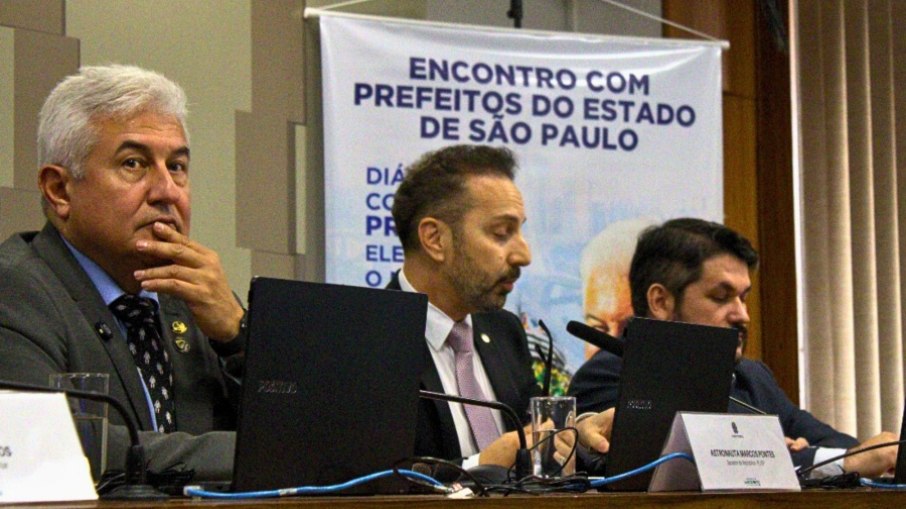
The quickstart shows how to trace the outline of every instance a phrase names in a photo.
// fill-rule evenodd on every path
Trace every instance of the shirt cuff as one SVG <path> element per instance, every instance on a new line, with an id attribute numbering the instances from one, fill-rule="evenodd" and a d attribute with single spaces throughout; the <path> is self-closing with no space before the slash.
<path id="1" fill-rule="evenodd" d="M 815 469 L 809 475 L 810 478 L 822 478 L 845 473 L 843 468 L 844 460 L 845 459 L 841 458 L 831 463 Z M 836 448 L 816 447 L 813 464 L 817 464 L 839 455 L 846 453 L 846 449 L 840 448 Z"/>
<path id="2" fill-rule="evenodd" d="M 475 454 L 467 457 L 463 459 L 462 464 L 462 468 L 467 470 L 471 468 L 475 467 L 479 465 L 479 461 L 480 453 Z"/>
<path id="3" fill-rule="evenodd" d="M 586 412 L 581 414 L 576 418 L 576 422 L 577 424 L 582 421 L 586 419 L 594 416 L 598 414 L 600 412 Z"/>

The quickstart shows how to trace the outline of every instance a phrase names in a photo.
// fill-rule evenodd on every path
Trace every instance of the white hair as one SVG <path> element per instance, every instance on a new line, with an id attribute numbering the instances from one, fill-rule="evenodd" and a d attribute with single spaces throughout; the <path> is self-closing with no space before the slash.
<path id="1" fill-rule="evenodd" d="M 180 122 L 187 140 L 188 134 L 185 122 L 187 115 L 186 96 L 181 87 L 161 74 L 134 66 L 109 65 L 81 67 L 78 73 L 67 77 L 56 86 L 46 100 L 39 114 L 38 141 L 38 166 L 53 164 L 67 167 L 75 178 L 83 178 L 82 164 L 98 140 L 95 122 L 100 119 L 127 119 L 147 111 L 174 117 Z"/>
<path id="2" fill-rule="evenodd" d="M 655 223 L 652 219 L 642 218 L 634 218 L 609 224 L 605 229 L 600 232 L 583 248 L 580 259 L 580 274 L 584 286 L 588 285 L 591 275 L 596 268 L 605 265 L 625 267 L 626 272 L 628 273 L 630 263 L 635 250 L 639 235 L 645 228 Z"/>

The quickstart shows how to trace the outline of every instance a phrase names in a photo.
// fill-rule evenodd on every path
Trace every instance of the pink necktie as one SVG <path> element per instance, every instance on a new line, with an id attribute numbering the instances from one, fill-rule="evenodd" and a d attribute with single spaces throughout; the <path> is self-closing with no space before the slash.
<path id="1" fill-rule="evenodd" d="M 473 358 L 474 346 L 470 327 L 464 322 L 456 322 L 446 340 L 455 353 L 455 364 L 457 384 L 460 396 L 474 399 L 487 400 L 480 387 L 475 376 L 473 366 Z M 500 436 L 490 408 L 464 404 L 463 407 L 474 438 L 479 450 L 483 450 Z"/>

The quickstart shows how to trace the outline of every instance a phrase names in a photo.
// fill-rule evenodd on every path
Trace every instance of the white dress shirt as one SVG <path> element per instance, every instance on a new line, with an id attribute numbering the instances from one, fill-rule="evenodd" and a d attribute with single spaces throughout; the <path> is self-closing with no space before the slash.
<path id="1" fill-rule="evenodd" d="M 445 393 L 460 396 L 457 384 L 455 368 L 455 354 L 451 346 L 445 341 L 453 327 L 455 321 L 438 308 L 429 302 L 428 306 L 425 336 Z M 462 467 L 467 468 L 478 465 L 479 451 L 472 436 L 469 424 L 462 403 L 449 403 L 462 454 L 465 458 Z M 479 350 L 475 349 L 473 357 L 474 374 L 481 389 L 487 399 L 496 401 L 496 397 L 480 357 Z M 402 290 L 409 292 L 418 292 L 407 279 L 403 268 L 399 273 L 399 282 Z M 504 428 L 500 410 L 491 410 L 499 433 Z M 463 320 L 472 331 L 472 320 L 470 314 Z"/>

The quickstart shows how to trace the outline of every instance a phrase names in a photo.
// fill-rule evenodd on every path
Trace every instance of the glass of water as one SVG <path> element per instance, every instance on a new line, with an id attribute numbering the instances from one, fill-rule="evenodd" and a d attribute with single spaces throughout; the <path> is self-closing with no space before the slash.
<path id="1" fill-rule="evenodd" d="M 541 477 L 550 478 L 573 475 L 575 471 L 575 456 L 574 449 L 577 439 L 575 430 L 576 407 L 576 401 L 574 397 L 531 397 L 530 405 L 532 421 L 533 443 L 533 458 L 534 474 Z"/>
<path id="2" fill-rule="evenodd" d="M 74 422 L 84 453 L 88 459 L 91 466 L 92 476 L 96 483 L 100 479 L 106 468 L 108 421 L 108 404 L 100 401 L 93 401 L 82 398 L 69 397 L 68 399 Z M 49 383 L 52 388 L 63 389 L 72 389 L 99 393 L 109 395 L 109 375 L 105 373 L 58 373 L 50 375 Z"/>

